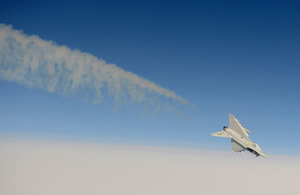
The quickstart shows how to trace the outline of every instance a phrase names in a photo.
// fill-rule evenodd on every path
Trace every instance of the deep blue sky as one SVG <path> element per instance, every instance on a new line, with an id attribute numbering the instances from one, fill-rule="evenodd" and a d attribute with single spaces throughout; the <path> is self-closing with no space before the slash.
<path id="1" fill-rule="evenodd" d="M 103 104 L 94 104 L 84 101 L 76 96 L 63 96 L 38 89 L 30 89 L 5 81 L 0 81 L 0 133 L 17 136 L 56 139 L 65 139 L 125 143 L 188 147 L 200 149 L 211 149 L 230 150 L 230 140 L 210 137 L 210 133 L 221 130 L 222 126 L 228 125 L 228 113 L 234 114 L 246 128 L 252 130 L 250 137 L 259 144 L 265 153 L 299 154 L 300 142 L 298 142 L 299 133 L 300 81 L 299 73 L 300 29 L 300 3 L 296 1 L 97 1 L 52 1 L 47 2 L 21 1 L 2 1 L 0 9 L 0 23 L 11 24 L 14 29 L 22 30 L 29 35 L 36 35 L 45 40 L 51 40 L 61 45 L 87 52 L 154 82 L 175 92 L 196 106 L 196 110 L 184 109 L 187 118 L 164 112 L 142 115 L 139 108 L 120 107 L 117 111 L 111 109 L 110 99 L 106 99 Z"/>

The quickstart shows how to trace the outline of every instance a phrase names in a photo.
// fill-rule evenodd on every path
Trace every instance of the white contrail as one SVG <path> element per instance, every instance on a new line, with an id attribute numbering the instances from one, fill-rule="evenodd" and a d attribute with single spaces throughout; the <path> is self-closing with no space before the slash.
<path id="1" fill-rule="evenodd" d="M 64 94 L 74 94 L 82 90 L 92 94 L 94 102 L 101 102 L 104 94 L 112 96 L 117 103 L 122 102 L 133 102 L 141 104 L 149 104 L 154 107 L 159 105 L 162 97 L 169 99 L 184 105 L 190 103 L 175 93 L 156 84 L 133 73 L 126 71 L 119 67 L 113 64 L 108 64 L 103 60 L 92 55 L 78 50 L 71 49 L 65 46 L 60 46 L 51 41 L 47 41 L 43 40 L 37 36 L 29 36 L 18 30 L 14 30 L 11 25 L 0 24 L 0 79 L 16 82 L 27 87 L 34 88 L 41 88 L 51 92 L 56 92 Z"/>

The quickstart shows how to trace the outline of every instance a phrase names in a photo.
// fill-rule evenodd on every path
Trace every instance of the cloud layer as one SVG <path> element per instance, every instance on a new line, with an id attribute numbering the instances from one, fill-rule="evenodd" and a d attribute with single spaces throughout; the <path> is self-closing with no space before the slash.
<path id="1" fill-rule="evenodd" d="M 45 194 L 66 194 L 78 195 L 82 194 L 131 195 L 164 195 L 168 194 L 177 195 L 187 194 L 192 195 L 197 194 L 224 195 L 241 194 L 245 195 L 262 194 L 283 195 L 281 194 L 299 195 L 300 157 L 282 157 L 258 158 L 248 153 L 236 155 L 232 153 L 219 153 L 215 152 L 143 147 L 94 144 L 83 144 L 51 142 L 0 140 L 0 181 L 1 185 L 0 194 L 20 195 Z"/>
<path id="2" fill-rule="evenodd" d="M 29 36 L 18 30 L 14 30 L 11 25 L 0 24 L 0 79 L 16 82 L 30 88 L 40 88 L 49 91 L 69 95 L 85 92 L 85 98 L 97 103 L 101 102 L 105 95 L 112 96 L 117 103 L 128 102 L 150 105 L 155 107 L 166 108 L 161 102 L 163 98 L 185 105 L 187 101 L 173 92 L 135 74 L 124 70 L 113 64 L 108 64 L 104 61 L 88 53 L 71 49 L 65 46 L 60 46 L 50 41 L 43 40 L 37 36 Z"/>

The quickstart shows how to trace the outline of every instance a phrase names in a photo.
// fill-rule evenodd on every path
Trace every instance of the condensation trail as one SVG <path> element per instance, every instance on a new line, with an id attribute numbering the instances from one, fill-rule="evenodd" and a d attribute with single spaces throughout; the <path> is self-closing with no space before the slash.
<path id="1" fill-rule="evenodd" d="M 60 46 L 51 41 L 47 41 L 43 40 L 37 36 L 29 36 L 18 30 L 14 30 L 11 25 L 0 24 L 0 78 L 4 80 L 15 82 L 30 88 L 40 88 L 52 92 L 69 95 L 76 94 L 83 91 L 92 95 L 92 101 L 97 103 L 102 102 L 104 95 L 113 97 L 117 103 L 130 101 L 130 102 L 154 106 L 160 105 L 161 109 L 163 107 L 161 102 L 163 98 L 169 101 L 177 102 L 183 105 L 189 105 L 190 103 L 175 93 L 135 74 L 127 71 L 113 64 L 109 64 L 104 61 L 88 53 L 77 50 L 71 49 L 65 46 Z"/>

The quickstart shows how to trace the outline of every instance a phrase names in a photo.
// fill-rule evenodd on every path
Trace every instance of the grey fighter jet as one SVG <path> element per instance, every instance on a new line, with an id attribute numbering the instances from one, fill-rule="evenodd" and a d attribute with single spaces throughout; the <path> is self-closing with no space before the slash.
<path id="1" fill-rule="evenodd" d="M 222 137 L 226 137 L 231 138 L 232 147 L 232 151 L 237 152 L 242 152 L 246 150 L 247 150 L 258 157 L 259 156 L 268 157 L 267 155 L 263 153 L 260 147 L 256 143 L 251 141 L 248 137 L 247 131 L 249 133 L 251 132 L 250 131 L 242 126 L 239 122 L 233 115 L 229 114 L 229 123 L 230 123 L 229 127 L 224 126 L 222 131 L 210 134 L 213 136 Z"/>

